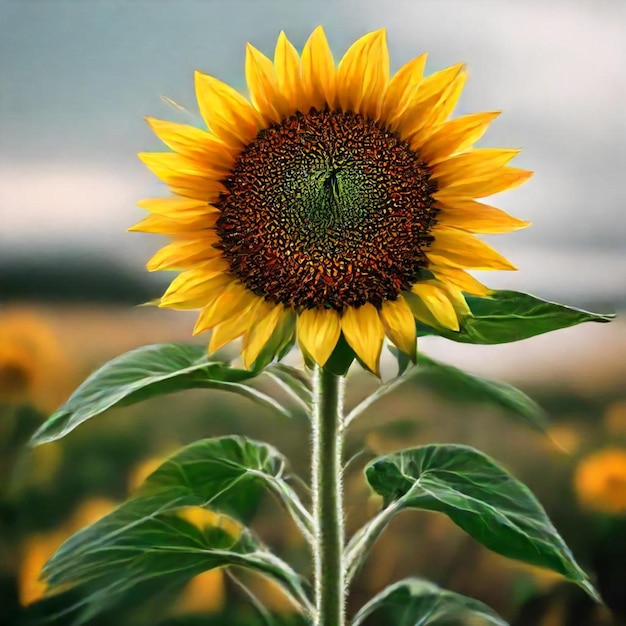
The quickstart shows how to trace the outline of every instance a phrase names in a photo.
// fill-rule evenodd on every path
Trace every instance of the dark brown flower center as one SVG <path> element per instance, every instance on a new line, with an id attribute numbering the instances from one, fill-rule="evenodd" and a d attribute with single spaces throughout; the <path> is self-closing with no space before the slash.
<path id="1" fill-rule="evenodd" d="M 435 221 L 432 194 L 435 188 L 427 167 L 405 141 L 376 122 L 357 114 L 313 109 L 306 115 L 299 113 L 265 129 L 241 152 L 230 175 L 224 182 L 227 192 L 220 197 L 217 205 L 221 212 L 217 225 L 223 251 L 232 271 L 252 291 L 265 299 L 299 309 L 357 307 L 369 302 L 379 307 L 385 300 L 395 300 L 401 290 L 408 289 L 428 264 L 424 252 L 432 239 L 429 232 Z"/>

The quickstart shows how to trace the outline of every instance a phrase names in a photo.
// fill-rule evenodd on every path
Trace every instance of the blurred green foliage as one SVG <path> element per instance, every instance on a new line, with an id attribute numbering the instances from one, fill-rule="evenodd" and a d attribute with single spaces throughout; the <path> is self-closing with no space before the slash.
<path id="1" fill-rule="evenodd" d="M 289 456 L 292 472 L 306 479 L 308 470 L 308 425 L 303 417 L 285 418 L 246 399 L 212 390 L 193 391 L 151 400 L 136 406 L 117 409 L 91 421 L 60 441 L 29 451 L 25 443 L 46 417 L 25 401 L 0 405 L 0 563 L 0 624 L 30 626 L 77 601 L 76 590 L 23 607 L 28 584 L 33 588 L 37 570 L 51 553 L 33 559 L 34 552 L 59 541 L 121 501 L 155 463 L 181 446 L 201 438 L 237 434 L 268 441 Z M 514 419 L 502 420 L 502 413 L 514 416 L 511 407 L 461 406 L 444 398 L 438 385 L 415 380 L 376 403 L 359 419 L 349 437 L 347 458 L 364 446 L 367 451 L 351 460 L 346 477 L 348 532 L 353 532 L 380 507 L 380 501 L 365 484 L 362 471 L 372 456 L 436 440 L 474 445 L 497 459 L 532 489 L 585 569 L 592 573 L 603 597 L 618 617 L 625 614 L 626 513 L 614 514 L 583 508 L 574 480 L 578 467 L 590 454 L 609 445 L 626 448 L 626 396 L 621 388 L 593 392 L 564 387 L 557 381 L 538 381 L 534 388 L 524 388 L 548 414 L 547 435 L 529 430 Z M 563 583 L 551 575 L 496 557 L 462 534 L 437 513 L 414 512 L 401 515 L 380 539 L 357 579 L 350 600 L 352 612 L 388 583 L 403 577 L 420 575 L 454 591 L 477 598 L 495 609 L 516 626 L 541 626 L 557 623 L 566 626 L 604 625 L 612 623 L 572 585 Z M 213 603 L 180 605 L 189 589 L 173 589 L 140 607 L 122 606 L 89 622 L 95 626 L 115 623 L 119 626 L 206 624 L 264 624 L 256 609 L 238 583 L 225 576 L 208 582 L 200 596 Z M 308 561 L 307 548 L 295 528 L 270 498 L 264 498 L 253 516 L 252 528 L 282 557 L 304 569 Z M 267 597 L 280 626 L 298 623 L 284 598 L 253 580 L 245 582 L 260 597 Z M 355 374 L 348 385 L 348 406 L 354 406 L 372 384 L 367 375 Z M 87 357 L 81 369 L 85 373 L 94 365 Z M 606 467 L 607 477 L 620 470 Z M 558 622 L 544 621 L 558 613 Z M 62 615 L 51 623 L 63 625 Z"/>

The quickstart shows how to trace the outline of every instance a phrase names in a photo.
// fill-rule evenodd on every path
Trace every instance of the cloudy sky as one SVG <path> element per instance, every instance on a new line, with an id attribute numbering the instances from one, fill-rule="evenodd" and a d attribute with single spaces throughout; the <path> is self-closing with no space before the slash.
<path id="1" fill-rule="evenodd" d="M 89 0 L 0 0 L 0 254 L 38 255 L 53 250 L 82 250 L 115 258 L 139 268 L 159 243 L 156 238 L 124 233 L 126 228 L 142 217 L 135 200 L 166 192 L 135 157 L 136 152 L 161 149 L 141 118 L 146 115 L 199 124 L 192 87 L 195 68 L 211 73 L 243 90 L 244 43 L 248 40 L 270 56 L 279 31 L 283 28 L 299 49 L 317 24 L 323 24 L 337 58 L 356 37 L 382 26 L 387 28 L 393 69 L 425 50 L 430 51 L 427 70 L 433 71 L 462 60 L 469 64 L 470 78 L 457 113 L 499 109 L 504 111 L 483 140 L 483 145 L 524 148 L 514 164 L 537 172 L 526 186 L 499 196 L 496 203 L 517 216 L 534 222 L 532 229 L 491 240 L 517 264 L 521 272 L 490 277 L 491 285 L 532 291 L 548 298 L 598 298 L 609 302 L 623 299 L 626 280 L 626 211 L 623 180 L 626 175 L 626 43 L 626 3 L 621 0 L 368 0 L 364 1 L 242 0 Z M 188 109 L 182 112 L 166 104 L 160 97 L 168 97 Z"/>

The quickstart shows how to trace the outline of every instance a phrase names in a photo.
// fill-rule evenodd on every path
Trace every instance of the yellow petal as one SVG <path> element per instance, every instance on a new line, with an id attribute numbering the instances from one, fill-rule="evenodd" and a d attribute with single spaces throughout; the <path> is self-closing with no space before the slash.
<path id="1" fill-rule="evenodd" d="M 439 210 L 436 220 L 438 224 L 477 233 L 493 234 L 510 232 L 528 227 L 531 223 L 512 217 L 500 209 L 481 203 L 469 198 L 449 196 L 437 201 L 436 206 Z"/>
<path id="2" fill-rule="evenodd" d="M 461 291 L 472 295 L 487 296 L 491 290 L 465 271 L 460 269 L 448 267 L 443 267 L 432 265 L 428 268 L 441 283 L 449 283 L 457 288 Z"/>
<path id="3" fill-rule="evenodd" d="M 195 185 L 191 184 L 186 180 L 176 180 L 168 184 L 170 191 L 174 194 L 186 198 L 200 200 L 210 203 L 216 202 L 221 194 L 227 191 L 223 183 L 208 180 L 206 184 Z"/>
<path id="4" fill-rule="evenodd" d="M 195 159 L 178 154 L 169 152 L 152 152 L 148 153 L 139 153 L 138 156 L 151 171 L 158 177 L 167 182 L 164 176 L 172 172 L 179 174 L 202 177 L 215 173 L 218 171 L 207 167 Z"/>
<path id="5" fill-rule="evenodd" d="M 428 76 L 422 81 L 418 94 L 419 100 L 429 99 L 433 96 L 439 96 L 445 92 L 455 80 L 465 69 L 465 63 L 459 63 L 443 69 Z"/>
<path id="6" fill-rule="evenodd" d="M 198 158 L 213 164 L 219 169 L 230 169 L 234 161 L 235 153 L 210 132 L 187 125 L 145 117 L 146 120 L 156 135 L 171 149 L 185 156 Z"/>
<path id="7" fill-rule="evenodd" d="M 386 301 L 379 311 L 379 315 L 384 327 L 386 336 L 402 351 L 408 355 L 414 362 L 416 359 L 416 335 L 415 320 L 413 315 L 403 296 L 399 295 L 397 299 L 393 301 Z"/>
<path id="8" fill-rule="evenodd" d="M 344 336 L 347 342 L 364 364 L 375 374 L 379 375 L 379 363 L 384 337 L 384 329 L 377 310 L 372 304 L 367 303 L 357 308 L 349 307 L 345 310 L 341 319 L 341 325 Z"/>
<path id="9" fill-rule="evenodd" d="M 434 239 L 430 247 L 426 252 L 427 257 L 435 264 L 444 266 L 480 270 L 513 270 L 517 269 L 508 260 L 498 253 L 489 245 L 466 232 L 445 227 L 436 226 L 432 231 Z"/>
<path id="10" fill-rule="evenodd" d="M 239 282 L 232 282 L 211 302 L 206 305 L 200 313 L 194 328 L 193 333 L 195 335 L 210 329 L 232 317 L 237 317 L 248 310 L 259 299 L 256 295 Z"/>
<path id="11" fill-rule="evenodd" d="M 453 156 L 431 166 L 431 175 L 437 182 L 439 190 L 470 177 L 476 177 L 484 175 L 491 175 L 511 161 L 520 151 L 516 149 L 475 148 L 467 152 Z"/>
<path id="12" fill-rule="evenodd" d="M 428 315 L 424 315 L 423 309 L 414 300 L 408 299 L 409 306 L 416 318 L 431 326 L 433 317 L 439 325 L 454 330 L 459 330 L 459 323 L 456 311 L 446 291 L 442 289 L 436 281 L 424 281 L 413 285 L 411 291 L 420 301 L 430 314 L 432 318 Z"/>
<path id="13" fill-rule="evenodd" d="M 438 328 L 442 326 L 439 321 L 430 310 L 418 296 L 411 292 L 403 291 L 402 294 L 414 318 L 423 323 L 434 328 Z"/>
<path id="14" fill-rule="evenodd" d="M 297 325 L 297 331 L 298 341 L 302 349 L 312 357 L 318 365 L 323 366 L 331 355 L 339 339 L 341 331 L 341 324 L 338 312 L 333 309 L 306 309 L 298 316 Z"/>
<path id="15" fill-rule="evenodd" d="M 377 117 L 381 99 L 389 78 L 389 58 L 386 40 L 386 29 L 380 29 L 362 37 L 352 44 L 340 62 L 337 69 L 337 92 L 339 104 L 343 111 L 351 111 L 365 115 L 373 119 Z"/>
<path id="16" fill-rule="evenodd" d="M 172 198 L 146 198 L 137 202 L 137 205 L 152 212 L 172 219 L 176 218 L 183 219 L 196 219 L 208 214 L 217 212 L 219 210 L 205 201 L 195 199 L 171 197 Z"/>
<path id="17" fill-rule="evenodd" d="M 289 106 L 288 114 L 291 114 L 298 110 L 305 110 L 305 104 L 304 89 L 301 77 L 300 62 L 299 56 L 295 48 L 288 39 L 282 30 L 278 38 L 275 50 L 274 62 L 277 85 L 280 92 L 287 102 Z"/>
<path id="18" fill-rule="evenodd" d="M 310 106 L 321 110 L 327 103 L 331 110 L 335 107 L 336 89 L 336 71 L 332 53 L 329 46 L 322 26 L 317 26 L 304 46 L 302 54 L 302 78 L 306 97 Z"/>
<path id="19" fill-rule="evenodd" d="M 252 366 L 263 348 L 271 338 L 282 318 L 287 315 L 287 311 L 282 304 L 273 305 L 265 302 L 265 306 L 260 306 L 257 310 L 248 330 L 244 337 L 243 348 L 241 355 L 245 368 L 248 369 Z"/>
<path id="20" fill-rule="evenodd" d="M 146 266 L 149 271 L 174 270 L 186 269 L 203 262 L 222 255 L 222 251 L 214 247 L 210 239 L 205 238 L 201 239 L 196 239 L 175 241 L 165 246 L 153 255 Z M 217 237 L 215 237 L 215 244 L 217 241 Z"/>
<path id="21" fill-rule="evenodd" d="M 231 87 L 211 76 L 195 71 L 195 89 L 201 115 L 210 129 L 223 141 L 230 146 L 238 148 L 246 144 L 255 137 L 259 129 L 263 127 L 263 121 L 257 112 L 244 97 Z"/>
<path id="22" fill-rule="evenodd" d="M 174 279 L 159 302 L 158 306 L 184 310 L 203 308 L 213 296 L 236 278 L 227 273 L 228 265 L 224 266 L 223 259 L 217 258 L 206 263 L 202 266 L 182 273 Z"/>
<path id="23" fill-rule="evenodd" d="M 226 176 L 227 172 L 210 168 L 194 160 L 175 153 L 139 153 L 138 156 L 150 170 L 154 174 L 161 180 L 169 185 L 179 185 L 187 187 L 193 187 L 208 191 L 216 190 L 223 186 L 220 181 Z"/>
<path id="24" fill-rule="evenodd" d="M 427 54 L 422 54 L 403 65 L 393 76 L 390 80 L 382 100 L 380 115 L 380 119 L 390 127 L 394 128 L 393 122 L 404 114 L 412 99 L 417 92 L 423 78 L 423 73 L 427 57 Z"/>
<path id="25" fill-rule="evenodd" d="M 464 65 L 462 65 L 462 69 L 454 79 L 449 89 L 444 92 L 444 96 L 433 112 L 429 120 L 428 125 L 437 127 L 446 120 L 454 111 L 467 80 L 468 74 Z"/>
<path id="26" fill-rule="evenodd" d="M 429 112 L 424 116 L 424 120 L 419 126 L 419 131 L 410 138 L 412 148 L 418 151 L 427 138 L 430 137 L 453 112 L 459 99 L 467 79 L 467 72 L 462 70 L 455 77 L 450 85 L 442 92 L 437 102 L 433 104 Z"/>
<path id="27" fill-rule="evenodd" d="M 203 235 L 211 236 L 216 222 L 219 217 L 219 213 L 213 213 L 197 218 L 183 220 L 181 219 L 174 219 L 153 213 L 128 229 L 129 232 L 137 232 L 172 235 L 177 234 L 182 235 L 186 233 L 192 235 L 197 238 Z"/>
<path id="28" fill-rule="evenodd" d="M 445 187 L 442 192 L 449 192 L 459 195 L 465 195 L 477 198 L 487 197 L 506 190 L 514 188 L 522 184 L 532 176 L 534 172 L 530 171 L 511 167 L 503 167 L 498 170 L 490 174 L 485 174 L 478 176 L 471 176 L 458 181 Z M 438 193 L 433 194 L 435 198 L 438 198 Z"/>
<path id="29" fill-rule="evenodd" d="M 484 112 L 459 117 L 444 123 L 424 142 L 419 151 L 421 157 L 430 165 L 446 158 L 450 155 L 465 150 L 475 143 L 484 133 L 493 120 L 498 116 L 500 112 Z"/>
<path id="30" fill-rule="evenodd" d="M 192 177 L 185 175 L 178 176 L 174 174 L 168 177 L 167 184 L 169 188 L 174 194 L 189 198 L 201 199 L 210 202 L 214 202 L 219 198 L 220 194 L 226 191 L 225 187 L 222 182 L 207 176 L 206 178 L 198 177 Z M 178 190 L 182 190 L 179 194 Z"/>
<path id="31" fill-rule="evenodd" d="M 290 350 L 295 342 L 296 336 L 296 327 L 297 317 L 295 311 L 291 308 L 284 308 L 280 316 L 278 323 L 270 341 L 263 349 L 272 351 L 272 358 L 278 355 L 281 359 L 285 354 L 284 350 Z"/>
<path id="32" fill-rule="evenodd" d="M 471 311 L 462 293 L 459 289 L 448 283 L 436 282 L 437 286 L 446 294 L 454 309 L 458 318 L 460 319 L 466 316 L 471 315 Z"/>
<path id="33" fill-rule="evenodd" d="M 402 116 L 397 123 L 398 130 L 403 138 L 409 140 L 416 135 L 418 131 L 428 124 L 433 114 L 445 101 L 459 75 L 463 73 L 464 65 L 458 64 L 428 76 L 421 81 L 419 89 Z"/>
<path id="34" fill-rule="evenodd" d="M 271 61 L 252 45 L 248 43 L 246 47 L 245 72 L 247 85 L 251 95 L 251 99 L 256 108 L 266 120 L 278 122 L 289 114 L 289 106 L 287 100 L 279 91 L 274 67 Z"/>
<path id="35" fill-rule="evenodd" d="M 265 302 L 262 298 L 257 297 L 257 299 L 247 311 L 243 314 L 225 321 L 214 328 L 212 332 L 208 350 L 211 353 L 216 351 L 242 335 L 247 331 L 255 314 L 256 309 Z"/>
<path id="36" fill-rule="evenodd" d="M 160 302 L 166 302 L 171 295 L 178 294 L 182 296 L 189 292 L 194 292 L 200 287 L 211 280 L 217 275 L 224 273 L 228 268 L 228 264 L 226 260 L 222 258 L 216 258 L 205 262 L 189 270 L 182 272 L 173 279 Z"/>

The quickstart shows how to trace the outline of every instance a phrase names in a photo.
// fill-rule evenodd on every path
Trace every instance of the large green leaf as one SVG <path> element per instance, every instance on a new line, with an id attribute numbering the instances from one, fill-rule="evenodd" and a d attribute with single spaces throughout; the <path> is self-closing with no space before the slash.
<path id="1" fill-rule="evenodd" d="M 367 618 L 373 618 L 370 623 L 409 626 L 477 626 L 507 626 L 507 623 L 486 605 L 481 602 L 441 588 L 430 582 L 415 578 L 410 578 L 398 582 L 388 587 L 371 599 L 358 613 L 352 621 L 352 626 L 360 626 Z"/>
<path id="2" fill-rule="evenodd" d="M 442 363 L 430 358 L 423 354 L 418 354 L 418 366 L 414 368 L 416 381 L 429 386 L 448 400 L 463 403 L 486 403 L 503 409 L 508 413 L 519 418 L 528 425 L 538 430 L 545 432 L 547 425 L 545 412 L 535 401 L 518 389 L 508 383 L 480 377 L 469 373 L 450 365 Z"/>
<path id="3" fill-rule="evenodd" d="M 70 538 L 44 567 L 43 577 L 51 593 L 58 589 L 75 588 L 81 592 L 79 600 L 64 611 L 73 624 L 87 624 L 96 614 L 109 609 L 121 601 L 138 603 L 144 598 L 182 584 L 203 571 L 226 566 L 237 566 L 254 570 L 275 580 L 303 607 L 310 607 L 301 579 L 288 565 L 273 555 L 246 529 L 235 533 L 226 526 L 197 524 L 186 518 L 187 509 L 178 509 L 146 515 L 130 503 Z"/>
<path id="4" fill-rule="evenodd" d="M 138 348 L 113 359 L 91 375 L 79 386 L 66 403 L 59 408 L 36 432 L 31 441 L 32 446 L 58 440 L 87 420 L 112 408 L 133 404 L 152 397 L 193 388 L 204 388 L 230 391 L 251 399 L 283 414 L 289 415 L 280 404 L 265 394 L 242 383 L 255 377 L 257 373 L 231 367 L 224 363 L 209 360 L 204 346 L 171 343 L 151 345 Z"/>
<path id="5" fill-rule="evenodd" d="M 597 594 L 542 508 L 530 490 L 484 454 L 468 446 L 454 445 L 428 445 L 391 454 L 377 458 L 366 467 L 366 477 L 373 489 L 384 498 L 385 503 L 395 512 L 405 509 L 424 509 L 442 512 L 475 539 L 490 549 L 504 556 L 551 569 L 574 581 L 596 599 Z M 371 537 L 382 530 L 382 525 L 374 519 L 371 524 L 375 532 L 368 533 L 367 529 L 358 534 L 361 548 L 353 544 L 351 560 L 358 563 L 360 552 L 371 545 Z"/>
<path id="6" fill-rule="evenodd" d="M 152 589 L 178 584 L 207 569 L 229 565 L 240 565 L 261 571 L 277 579 L 301 602 L 305 601 L 298 577 L 287 567 L 269 553 L 245 530 L 240 538 L 232 536 L 233 523 L 229 523 L 223 528 L 214 521 L 220 519 L 208 511 L 224 514 L 240 523 L 248 522 L 256 507 L 264 489 L 276 494 L 290 511 L 306 535 L 310 537 L 311 520 L 309 515 L 284 479 L 285 458 L 269 445 L 234 436 L 199 441 L 183 448 L 152 473 L 131 498 L 106 517 L 68 540 L 46 566 L 43 576 L 52 588 L 69 585 L 85 587 L 83 612 L 90 615 L 102 609 L 102 603 L 121 599 L 134 585 L 144 585 L 142 593 L 152 593 Z"/>
<path id="7" fill-rule="evenodd" d="M 600 322 L 610 322 L 615 315 L 598 314 L 540 299 L 528 294 L 512 291 L 503 290 L 491 292 L 491 297 L 481 298 L 474 296 L 465 296 L 473 316 L 467 316 L 462 322 L 460 332 L 447 329 L 437 329 L 418 323 L 418 334 L 423 335 L 439 335 L 455 341 L 478 344 L 496 344 L 516 341 L 555 330 L 565 328 L 589 321 Z"/>
<path id="8" fill-rule="evenodd" d="M 183 448 L 167 460 L 149 476 L 132 499 L 121 507 L 120 511 L 127 507 L 147 515 L 155 511 L 162 511 L 181 506 L 203 506 L 215 511 L 225 513 L 241 522 L 246 523 L 256 508 L 263 490 L 267 490 L 274 494 L 291 513 L 295 521 L 308 539 L 312 531 L 312 523 L 309 514 L 285 479 L 286 469 L 286 458 L 270 445 L 236 436 L 229 436 L 197 441 Z"/>
<path id="9" fill-rule="evenodd" d="M 420 353 L 417 359 L 417 364 L 396 377 L 385 383 L 353 409 L 345 418 L 345 425 L 348 425 L 374 403 L 403 384 L 410 381 L 428 386 L 448 400 L 465 403 L 487 403 L 498 407 L 532 427 L 545 433 L 546 425 L 546 415 L 542 408 L 525 394 L 508 383 L 488 379 L 467 373 L 455 367 L 439 362 Z"/>

